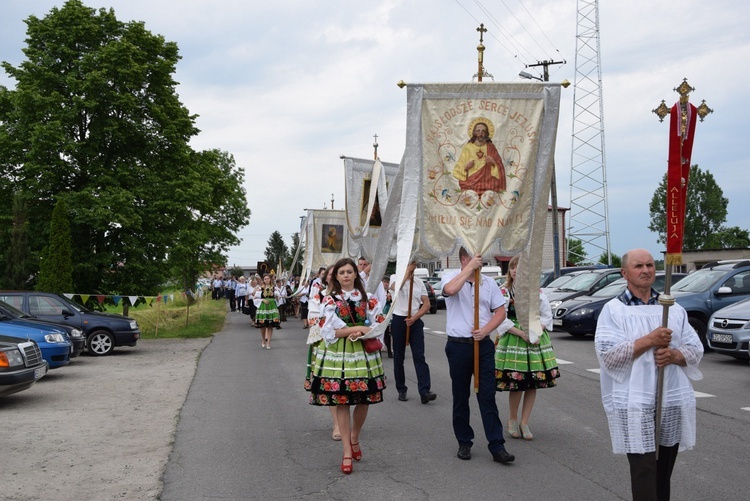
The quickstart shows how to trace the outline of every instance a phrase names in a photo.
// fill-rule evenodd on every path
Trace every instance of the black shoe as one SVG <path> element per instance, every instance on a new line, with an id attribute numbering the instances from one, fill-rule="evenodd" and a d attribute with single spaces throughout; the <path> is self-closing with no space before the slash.
<path id="1" fill-rule="evenodd" d="M 470 460 L 471 458 L 471 446 L 467 445 L 459 445 L 459 450 L 458 448 L 457 456 L 459 459 L 466 460 Z"/>
<path id="2" fill-rule="evenodd" d="M 437 395 L 429 391 L 427 391 L 427 392 L 421 395 L 421 402 L 422 404 L 426 404 L 431 401 L 434 401 L 437 397 Z"/>
<path id="3" fill-rule="evenodd" d="M 394 355 L 392 351 L 388 351 L 388 358 L 394 358 Z"/>
<path id="4" fill-rule="evenodd" d="M 507 463 L 515 461 L 515 456 L 507 452 L 507 450 L 503 448 L 496 452 L 492 453 L 493 459 L 496 462 L 503 463 Z"/>
<path id="5" fill-rule="evenodd" d="M 398 399 L 399 401 L 403 401 L 404 402 L 408 400 L 407 396 L 406 391 L 402 392 L 399 392 Z"/>

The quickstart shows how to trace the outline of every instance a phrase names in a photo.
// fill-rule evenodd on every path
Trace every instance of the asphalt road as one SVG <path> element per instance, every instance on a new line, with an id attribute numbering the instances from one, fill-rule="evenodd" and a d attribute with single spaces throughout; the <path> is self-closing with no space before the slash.
<path id="1" fill-rule="evenodd" d="M 275 332 L 271 350 L 261 349 L 259 330 L 250 327 L 248 316 L 230 313 L 225 327 L 204 350 L 180 417 L 173 450 L 164 475 L 163 500 L 217 499 L 395 500 L 514 499 L 599 500 L 630 499 L 627 458 L 612 454 L 607 426 L 600 399 L 599 381 L 592 337 L 581 339 L 558 333 L 551 335 L 562 373 L 558 387 L 539 391 L 531 422 L 534 441 L 508 439 L 505 447 L 517 457 L 512 466 L 493 463 L 484 438 L 477 408 L 472 400 L 472 423 L 476 435 L 472 461 L 456 459 L 457 444 L 451 429 L 450 382 L 444 348 L 445 310 L 433 315 L 427 315 L 426 355 L 437 400 L 425 406 L 419 402 L 413 368 L 407 355 L 406 370 L 410 401 L 399 403 L 393 382 L 385 392 L 385 402 L 372 406 L 361 437 L 364 459 L 354 465 L 354 474 L 346 476 L 340 473 L 341 445 L 331 440 L 331 419 L 328 409 L 310 406 L 304 387 L 307 331 L 301 328 L 301 320 L 291 319 Z M 701 366 L 705 379 L 694 384 L 698 395 L 698 448 L 679 454 L 673 477 L 672 500 L 744 500 L 750 466 L 750 368 L 747 363 L 708 352 Z M 507 396 L 501 393 L 497 395 L 502 423 L 507 421 Z M 392 374 L 392 359 L 385 358 L 386 373 Z"/>

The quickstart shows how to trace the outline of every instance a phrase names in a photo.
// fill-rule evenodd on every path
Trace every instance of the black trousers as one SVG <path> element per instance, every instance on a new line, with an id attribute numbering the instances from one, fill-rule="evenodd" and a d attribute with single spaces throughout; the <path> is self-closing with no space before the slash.
<path id="1" fill-rule="evenodd" d="M 657 461 L 655 452 L 643 454 L 627 454 L 630 465 L 632 495 L 634 501 L 668 501 L 670 497 L 670 486 L 672 473 L 678 452 L 679 444 L 669 447 L 659 446 L 659 457 Z"/>

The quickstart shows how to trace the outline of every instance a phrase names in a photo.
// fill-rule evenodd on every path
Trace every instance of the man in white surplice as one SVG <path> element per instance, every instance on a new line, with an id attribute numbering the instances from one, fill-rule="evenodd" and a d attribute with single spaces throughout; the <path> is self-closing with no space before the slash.
<path id="1" fill-rule="evenodd" d="M 630 465 L 633 500 L 668 500 L 670 493 L 670 479 L 678 451 L 694 448 L 696 435 L 695 398 L 690 379 L 701 379 L 700 372 L 697 368 L 703 354 L 703 347 L 697 334 L 688 322 L 686 311 L 676 304 L 669 308 L 668 328 L 662 327 L 663 307 L 658 304 L 658 294 L 652 287 L 655 277 L 655 266 L 653 258 L 647 250 L 635 249 L 622 256 L 622 273 L 628 284 L 626 290 L 605 305 L 598 320 L 595 341 L 596 351 L 601 370 L 600 376 L 603 405 L 608 419 L 614 454 L 627 454 Z M 664 390 L 658 461 L 655 456 L 655 420 L 657 377 L 659 367 L 664 367 Z"/>

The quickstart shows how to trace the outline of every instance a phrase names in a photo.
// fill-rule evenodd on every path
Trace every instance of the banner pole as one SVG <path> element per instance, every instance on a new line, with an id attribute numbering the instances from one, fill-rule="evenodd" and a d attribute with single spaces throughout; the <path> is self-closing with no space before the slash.
<path id="1" fill-rule="evenodd" d="M 410 280 L 409 288 L 408 301 L 407 315 L 407 319 L 411 318 L 412 314 L 412 307 L 413 287 L 413 283 L 414 277 L 412 272 Z M 410 329 L 410 325 L 408 323 L 406 326 L 405 343 L 407 347 L 409 344 Z"/>
<path id="2" fill-rule="evenodd" d="M 474 273 L 474 330 L 479 329 L 479 290 L 480 270 L 475 268 Z M 479 342 L 475 339 L 473 344 L 474 346 L 474 389 L 475 393 L 479 393 Z"/>

